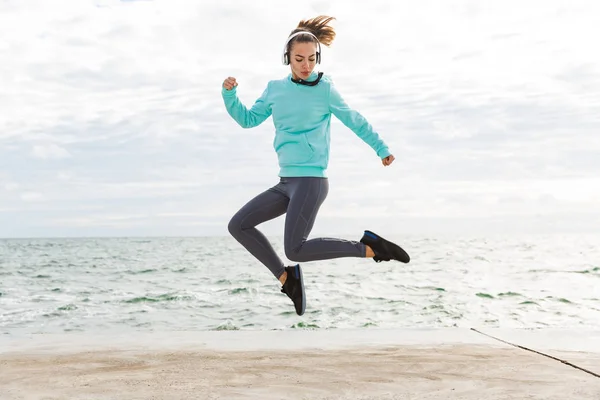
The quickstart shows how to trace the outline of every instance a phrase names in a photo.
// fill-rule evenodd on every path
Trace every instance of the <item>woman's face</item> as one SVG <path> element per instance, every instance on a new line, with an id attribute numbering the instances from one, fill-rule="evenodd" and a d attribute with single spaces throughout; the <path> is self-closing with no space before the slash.
<path id="1" fill-rule="evenodd" d="M 316 64 L 316 53 L 317 47 L 315 43 L 309 42 L 296 42 L 292 44 L 290 62 L 292 73 L 294 79 L 306 79 L 312 72 Z"/>

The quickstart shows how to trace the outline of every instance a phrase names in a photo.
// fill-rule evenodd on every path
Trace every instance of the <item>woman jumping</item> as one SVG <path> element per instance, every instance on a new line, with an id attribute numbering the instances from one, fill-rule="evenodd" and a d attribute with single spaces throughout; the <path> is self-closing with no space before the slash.
<path id="1" fill-rule="evenodd" d="M 284 243 L 285 255 L 290 261 L 303 262 L 348 257 L 373 258 L 376 262 L 395 260 L 406 263 L 410 261 L 408 254 L 399 246 L 366 229 L 360 241 L 331 238 L 308 238 L 320 207 L 328 194 L 329 185 L 326 173 L 329 160 L 331 114 L 335 116 L 375 151 L 384 166 L 390 166 L 395 159 L 384 142 L 361 114 L 348 106 L 328 76 L 314 72 L 315 65 L 321 62 L 321 44 L 329 46 L 337 34 L 329 24 L 333 17 L 321 16 L 299 23 L 287 39 L 283 52 L 283 65 L 290 65 L 291 73 L 285 78 L 268 82 L 267 87 L 249 110 L 237 98 L 237 80 L 230 76 L 222 84 L 222 95 L 228 114 L 243 128 L 256 127 L 272 115 L 276 132 L 273 145 L 278 156 L 279 169 L 279 183 L 254 197 L 233 216 L 228 225 L 229 233 L 257 259 L 266 266 L 282 285 L 281 291 L 291 299 L 299 316 L 305 312 L 306 303 L 303 276 L 300 264 L 286 267 L 267 239 L 255 226 L 286 214 Z"/>

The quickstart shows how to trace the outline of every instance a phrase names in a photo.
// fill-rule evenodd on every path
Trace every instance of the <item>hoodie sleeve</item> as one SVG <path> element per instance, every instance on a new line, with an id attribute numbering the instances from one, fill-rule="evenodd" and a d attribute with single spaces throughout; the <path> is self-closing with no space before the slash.
<path id="1" fill-rule="evenodd" d="M 256 100 L 252 107 L 248 110 L 246 106 L 240 101 L 237 95 L 237 86 L 230 90 L 228 90 L 222 87 L 222 95 L 228 114 L 243 128 L 250 128 L 258 126 L 270 116 L 272 112 L 271 107 L 267 100 L 269 90 L 269 86 L 268 84 L 261 96 Z"/>
<path id="2" fill-rule="evenodd" d="M 357 111 L 350 108 L 332 82 L 330 80 L 330 95 L 329 106 L 330 110 L 344 125 L 350 129 L 376 152 L 377 156 L 383 159 L 391 154 L 388 147 L 366 119 Z"/>

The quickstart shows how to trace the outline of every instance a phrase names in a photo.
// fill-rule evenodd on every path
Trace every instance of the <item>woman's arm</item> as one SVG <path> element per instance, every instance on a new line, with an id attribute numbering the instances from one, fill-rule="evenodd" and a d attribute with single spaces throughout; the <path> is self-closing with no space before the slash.
<path id="1" fill-rule="evenodd" d="M 269 88 L 269 84 L 267 87 L 259 98 L 255 102 L 249 111 L 245 105 L 240 101 L 237 95 L 237 82 L 235 85 L 229 84 L 226 85 L 227 79 L 222 88 L 222 95 L 228 114 L 243 128 L 251 128 L 259 125 L 270 116 L 272 111 L 270 105 L 267 100 Z"/>

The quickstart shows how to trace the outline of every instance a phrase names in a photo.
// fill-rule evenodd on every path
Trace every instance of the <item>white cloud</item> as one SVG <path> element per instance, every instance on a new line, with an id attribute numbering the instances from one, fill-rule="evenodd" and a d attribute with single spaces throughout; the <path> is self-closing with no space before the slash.
<path id="1" fill-rule="evenodd" d="M 72 222 L 72 234 L 91 232 L 154 232 L 189 233 L 225 231 L 227 220 L 245 201 L 277 182 L 277 163 L 272 147 L 272 120 L 253 130 L 241 130 L 226 114 L 220 95 L 221 80 L 230 75 L 238 77 L 240 97 L 248 107 L 258 97 L 269 79 L 279 78 L 289 71 L 278 62 L 285 37 L 300 19 L 327 12 L 337 17 L 338 36 L 332 48 L 324 48 L 322 70 L 332 74 L 345 99 L 368 118 L 390 145 L 397 159 L 392 168 L 383 168 L 370 149 L 334 118 L 330 172 L 331 188 L 317 229 L 355 228 L 357 222 L 343 223 L 350 219 L 411 221 L 411 228 L 452 229 L 467 219 L 512 222 L 539 216 L 541 229 L 559 229 L 552 221 L 592 221 L 597 218 L 600 135 L 600 53 L 591 51 L 600 32 L 596 19 L 600 6 L 593 1 L 474 2 L 346 1 L 338 0 L 297 3 L 292 14 L 287 4 L 273 0 L 257 2 L 125 1 L 28 0 L 0 2 L 0 161 L 2 165 L 0 179 L 0 237 L 19 231 L 19 235 L 65 233 L 63 223 Z"/>
<path id="2" fill-rule="evenodd" d="M 37 158 L 45 159 L 58 158 L 66 158 L 70 156 L 69 152 L 65 149 L 55 144 L 51 144 L 47 145 L 34 145 L 32 151 L 32 155 Z"/>
<path id="3" fill-rule="evenodd" d="M 19 189 L 19 184 L 13 182 L 9 182 L 5 184 L 4 185 L 4 189 L 7 191 L 11 192 Z"/>
<path id="4" fill-rule="evenodd" d="M 41 193 L 37 192 L 25 192 L 20 195 L 21 199 L 26 202 L 34 202 L 38 201 L 43 200 L 44 197 Z"/>

